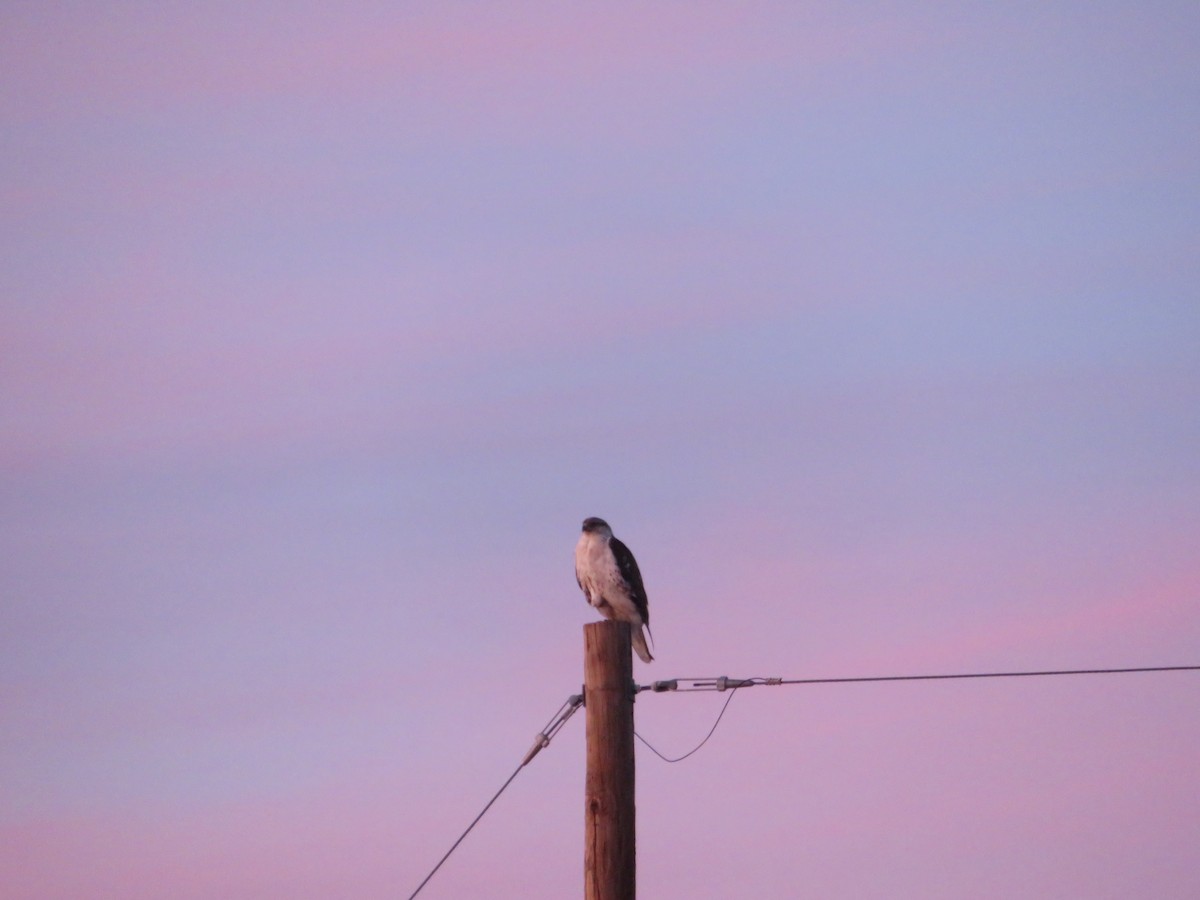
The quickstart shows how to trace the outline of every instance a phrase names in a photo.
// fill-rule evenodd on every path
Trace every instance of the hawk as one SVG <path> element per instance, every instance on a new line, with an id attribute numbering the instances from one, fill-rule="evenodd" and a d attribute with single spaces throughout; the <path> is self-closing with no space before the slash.
<path id="1" fill-rule="evenodd" d="M 596 609 L 607 619 L 631 623 L 633 648 L 644 662 L 649 663 L 653 659 L 647 646 L 643 628 L 649 633 L 648 599 L 636 560 L 625 544 L 613 536 L 611 528 L 602 518 L 590 517 L 582 522 L 582 533 L 575 549 L 575 565 L 577 581 L 588 603 Z"/>

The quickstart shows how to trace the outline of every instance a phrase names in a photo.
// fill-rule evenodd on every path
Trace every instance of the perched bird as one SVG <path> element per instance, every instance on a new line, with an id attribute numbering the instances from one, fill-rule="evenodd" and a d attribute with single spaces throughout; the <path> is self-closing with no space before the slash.
<path id="1" fill-rule="evenodd" d="M 575 549 L 575 565 L 577 581 L 588 603 L 596 609 L 607 619 L 632 623 L 632 644 L 639 657 L 646 663 L 653 661 L 643 631 L 649 632 L 648 600 L 636 560 L 625 544 L 613 536 L 610 526 L 601 518 L 589 517 L 582 522 L 582 533 Z"/>

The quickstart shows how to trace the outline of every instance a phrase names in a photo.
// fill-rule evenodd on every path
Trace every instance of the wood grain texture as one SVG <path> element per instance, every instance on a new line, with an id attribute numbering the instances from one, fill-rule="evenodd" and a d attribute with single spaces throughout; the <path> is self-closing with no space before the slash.
<path id="1" fill-rule="evenodd" d="M 584 681 L 586 712 L 585 845 L 585 900 L 634 900 L 636 893 L 635 774 L 631 640 L 630 624 L 624 622 L 606 621 L 584 625 L 585 664 Z"/>

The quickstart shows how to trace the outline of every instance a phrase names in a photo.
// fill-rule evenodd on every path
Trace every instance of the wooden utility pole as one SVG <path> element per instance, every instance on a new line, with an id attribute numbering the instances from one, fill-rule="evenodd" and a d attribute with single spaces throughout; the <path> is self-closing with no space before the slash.
<path id="1" fill-rule="evenodd" d="M 585 900 L 634 900 L 636 893 L 635 790 L 632 657 L 630 624 L 603 620 L 585 625 L 584 699 L 586 710 L 585 848 Z"/>

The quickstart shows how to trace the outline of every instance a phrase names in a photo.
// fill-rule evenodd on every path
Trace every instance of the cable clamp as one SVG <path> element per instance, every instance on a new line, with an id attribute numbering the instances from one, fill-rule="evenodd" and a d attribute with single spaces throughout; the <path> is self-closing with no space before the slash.
<path id="1" fill-rule="evenodd" d="M 527 765 L 537 754 L 540 750 L 549 745 L 550 741 L 549 737 L 544 733 L 539 733 L 533 745 L 525 756 L 522 762 L 522 766 Z"/>
<path id="2" fill-rule="evenodd" d="M 752 686 L 756 683 L 753 679 L 741 679 L 731 678 L 727 676 L 720 676 L 713 683 L 717 691 L 722 691 L 735 689 Z"/>

